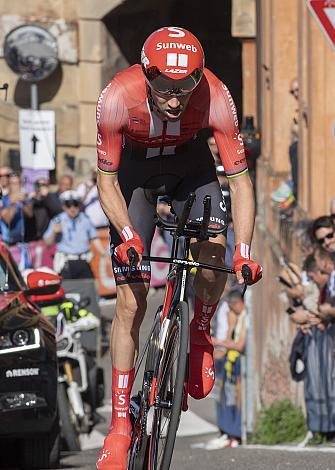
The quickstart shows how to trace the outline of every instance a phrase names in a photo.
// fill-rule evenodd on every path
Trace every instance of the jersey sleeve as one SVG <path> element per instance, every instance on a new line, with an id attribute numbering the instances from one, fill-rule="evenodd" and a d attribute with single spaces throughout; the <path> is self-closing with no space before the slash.
<path id="1" fill-rule="evenodd" d="M 248 168 L 244 150 L 244 146 L 242 138 L 239 132 L 237 113 L 233 99 L 227 87 L 220 81 L 211 100 L 209 124 L 213 131 L 213 133 L 227 178 L 233 178 L 238 176 L 247 172 Z"/>
<path id="2" fill-rule="evenodd" d="M 96 113 L 97 127 L 97 165 L 98 171 L 104 174 L 113 174 L 117 172 L 120 163 L 122 146 L 123 132 L 128 120 L 128 112 L 125 104 L 123 87 L 114 78 L 106 87 L 102 92 L 98 100 Z"/>

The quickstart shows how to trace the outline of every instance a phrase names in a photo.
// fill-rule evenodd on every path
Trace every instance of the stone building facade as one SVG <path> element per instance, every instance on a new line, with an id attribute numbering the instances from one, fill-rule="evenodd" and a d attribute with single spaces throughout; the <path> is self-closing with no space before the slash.
<path id="1" fill-rule="evenodd" d="M 264 267 L 264 281 L 254 289 L 255 372 L 257 404 L 267 404 L 276 399 L 287 397 L 301 398 L 300 390 L 290 377 L 288 360 L 294 329 L 285 311 L 287 305 L 281 300 L 280 289 L 275 278 L 284 259 L 301 263 L 301 253 L 297 246 L 295 224 L 300 220 L 313 218 L 329 213 L 329 201 L 335 194 L 334 178 L 335 174 L 335 53 L 308 8 L 305 0 L 258 0 L 258 114 L 262 135 L 262 153 L 258 163 L 257 185 L 258 209 L 254 248 Z M 288 152 L 290 141 L 290 123 L 297 107 L 298 110 L 299 137 L 298 142 L 298 175 L 299 189 L 297 205 L 292 211 L 282 211 L 271 201 L 270 194 L 286 179 L 290 177 L 290 163 Z M 298 80 L 300 93 L 298 104 L 289 93 L 290 83 L 296 76 Z"/>
<path id="2" fill-rule="evenodd" d="M 54 110 L 56 114 L 56 164 L 58 174 L 68 170 L 66 155 L 75 156 L 75 174 L 84 177 L 88 174 L 91 166 L 95 164 L 96 157 L 95 148 L 95 113 L 96 101 L 103 86 L 109 78 L 128 64 L 102 20 L 106 14 L 118 6 L 120 0 L 97 1 L 83 0 L 33 0 L 26 2 L 15 0 L 8 2 L 0 0 L 0 80 L 9 84 L 8 102 L 0 101 L 0 142 L 1 148 L 0 163 L 9 163 L 9 149 L 18 149 L 18 109 L 30 108 L 30 85 L 24 82 L 8 68 L 3 56 L 3 44 L 5 35 L 15 27 L 25 24 L 36 24 L 47 29 L 56 37 L 58 45 L 60 64 L 55 73 L 45 80 L 38 83 L 40 109 Z"/>

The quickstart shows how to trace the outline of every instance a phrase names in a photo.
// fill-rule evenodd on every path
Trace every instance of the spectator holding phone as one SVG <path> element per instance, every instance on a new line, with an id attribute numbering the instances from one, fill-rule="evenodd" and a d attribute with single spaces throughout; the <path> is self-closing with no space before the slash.
<path id="1" fill-rule="evenodd" d="M 27 224 L 26 231 L 26 240 L 29 241 L 42 239 L 44 233 L 48 227 L 50 220 L 55 216 L 62 212 L 62 206 L 58 200 L 50 192 L 49 182 L 47 178 L 39 178 L 34 184 L 34 192 L 29 195 L 32 203 L 33 212 L 33 216 Z"/>
<path id="2" fill-rule="evenodd" d="M 57 184 L 58 186 L 56 191 L 51 193 L 51 196 L 55 198 L 62 207 L 61 194 L 64 193 L 65 191 L 69 191 L 73 190 L 74 181 L 72 175 L 67 173 L 66 174 L 60 175 L 57 179 Z"/>
<path id="3" fill-rule="evenodd" d="M 22 190 L 20 176 L 15 173 L 11 173 L 9 177 L 8 194 L 3 196 L 2 201 L 2 207 L 0 213 L 0 224 L 3 241 L 4 241 L 10 245 L 25 241 L 25 231 L 26 219 L 31 219 L 33 215 L 31 202 L 27 196 Z"/>
<path id="4" fill-rule="evenodd" d="M 304 296 L 303 281 L 303 277 L 305 277 L 298 266 L 293 263 L 289 262 L 284 265 L 277 279 L 282 285 L 284 291 L 294 306 L 298 306 L 302 304 L 302 301 Z"/>
<path id="5" fill-rule="evenodd" d="M 302 300 L 302 305 L 295 308 L 289 307 L 286 312 L 290 315 L 290 319 L 295 323 L 299 325 L 303 332 L 311 335 L 311 329 L 314 325 L 319 329 L 324 330 L 324 323 L 319 311 L 319 305 L 324 301 L 325 290 L 328 280 L 328 274 L 321 271 L 313 255 L 309 255 L 304 262 L 304 271 L 306 272 L 308 279 L 304 286 L 304 294 Z"/>

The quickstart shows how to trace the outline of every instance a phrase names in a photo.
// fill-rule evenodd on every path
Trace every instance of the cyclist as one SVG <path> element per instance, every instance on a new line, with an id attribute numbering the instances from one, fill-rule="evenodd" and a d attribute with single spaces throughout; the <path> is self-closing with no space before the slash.
<path id="1" fill-rule="evenodd" d="M 97 462 L 98 470 L 127 469 L 127 455 L 131 439 L 131 425 L 129 417 L 130 394 L 134 378 L 134 361 L 138 348 L 139 330 L 146 308 L 146 300 L 150 279 L 150 263 L 142 261 L 142 255 L 150 254 L 150 246 L 154 232 L 155 203 L 159 194 L 169 195 L 178 215 L 190 191 L 196 192 L 196 201 L 189 216 L 199 220 L 203 211 L 202 203 L 205 195 L 211 195 L 212 201 L 211 225 L 218 228 L 226 226 L 226 212 L 215 170 L 214 161 L 205 140 L 196 136 L 202 128 L 211 128 L 230 184 L 236 244 L 234 263 L 238 282 L 243 283 L 241 268 L 246 263 L 252 271 L 252 283 L 261 278 L 261 266 L 250 259 L 250 246 L 254 223 L 254 198 L 241 138 L 239 134 L 237 114 L 233 99 L 227 87 L 212 73 L 204 67 L 204 55 L 201 44 L 192 33 L 180 27 L 164 27 L 152 33 L 142 46 L 141 65 L 133 65 L 115 76 L 101 93 L 97 106 L 98 188 L 102 207 L 110 221 L 111 247 L 113 267 L 117 290 L 116 312 L 111 334 L 112 376 L 112 423 Z M 197 400 L 207 395 L 214 385 L 213 348 L 210 336 L 210 323 L 225 284 L 225 275 L 199 269 L 194 280 L 195 297 L 195 314 L 190 326 L 190 373 L 189 394 Z M 225 255 L 225 237 L 222 233 L 214 240 L 192 243 L 192 257 L 206 263 L 223 264 Z M 135 248 L 139 259 L 138 266 L 126 277 L 129 263 L 127 253 L 130 247 Z"/>

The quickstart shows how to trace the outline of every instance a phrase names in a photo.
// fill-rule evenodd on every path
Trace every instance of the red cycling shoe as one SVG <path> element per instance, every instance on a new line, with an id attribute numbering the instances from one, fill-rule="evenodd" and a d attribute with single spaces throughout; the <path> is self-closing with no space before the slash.
<path id="1" fill-rule="evenodd" d="M 103 448 L 99 455 L 96 465 L 97 470 L 127 470 L 128 462 L 128 453 L 131 442 L 131 435 L 132 429 L 129 412 L 130 394 L 134 379 L 134 368 L 130 370 L 119 370 L 112 366 L 112 417 L 111 426 L 104 441 Z"/>
<path id="2" fill-rule="evenodd" d="M 210 321 L 216 309 L 217 303 L 209 305 L 204 304 L 197 296 L 195 299 L 195 315 L 190 324 L 190 360 L 189 395 L 196 399 L 201 399 L 207 396 L 213 388 L 215 380 L 214 362 L 213 355 L 214 348 L 210 336 Z"/>
<path id="3" fill-rule="evenodd" d="M 96 465 L 97 470 L 127 470 L 128 464 L 128 453 L 131 442 L 131 437 L 132 436 L 128 435 L 110 433 L 105 437 L 103 448 L 97 460 Z"/>

